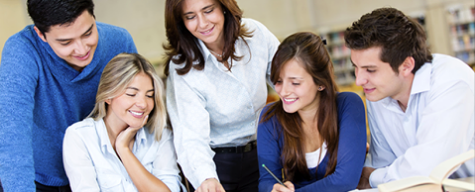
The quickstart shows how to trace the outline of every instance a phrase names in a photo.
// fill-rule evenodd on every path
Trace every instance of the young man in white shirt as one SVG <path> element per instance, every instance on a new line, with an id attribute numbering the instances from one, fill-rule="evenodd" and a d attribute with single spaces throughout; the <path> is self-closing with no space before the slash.
<path id="1" fill-rule="evenodd" d="M 351 50 L 351 60 L 355 68 L 356 84 L 363 87 L 367 101 L 368 120 L 371 133 L 371 140 L 369 154 L 358 187 L 361 189 L 374 187 L 387 182 L 413 176 L 429 175 L 434 168 L 443 161 L 474 148 L 474 107 L 474 72 L 468 65 L 453 57 L 439 54 L 431 54 L 426 43 L 426 36 L 423 27 L 400 11 L 393 8 L 381 8 L 363 16 L 345 31 L 345 37 L 346 44 Z M 461 166 L 451 177 L 466 177 L 474 175 L 474 163 L 473 159 Z"/>

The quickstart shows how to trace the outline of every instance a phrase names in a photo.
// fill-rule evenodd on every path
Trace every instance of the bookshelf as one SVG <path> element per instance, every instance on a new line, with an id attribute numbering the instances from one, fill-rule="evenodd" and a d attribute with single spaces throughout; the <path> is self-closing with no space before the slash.
<path id="1" fill-rule="evenodd" d="M 468 64 L 473 67 L 475 66 L 475 24 L 474 20 L 475 16 L 475 5 L 460 5 L 458 6 L 448 7 L 447 18 L 449 29 L 450 39 L 453 51 L 455 56 Z"/>
<path id="2" fill-rule="evenodd" d="M 345 46 L 344 35 L 344 29 L 342 30 L 332 31 L 321 35 L 322 38 L 327 40 L 327 49 L 332 59 L 334 66 L 335 80 L 338 85 L 341 86 L 351 85 L 355 81 L 354 70 L 350 60 L 350 50 Z"/>

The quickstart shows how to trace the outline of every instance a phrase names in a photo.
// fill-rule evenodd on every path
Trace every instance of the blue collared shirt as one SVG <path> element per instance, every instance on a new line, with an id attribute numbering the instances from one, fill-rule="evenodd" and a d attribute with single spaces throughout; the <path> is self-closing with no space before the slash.
<path id="1" fill-rule="evenodd" d="M 377 169 L 370 175 L 370 183 L 373 188 L 380 184 L 412 176 L 428 176 L 435 167 L 446 160 L 474 148 L 475 139 L 474 122 L 475 117 L 474 90 L 474 72 L 462 61 L 446 55 L 434 54 L 433 62 L 424 64 L 416 73 L 413 82 L 407 108 L 405 112 L 401 110 L 396 100 L 388 97 L 376 102 L 367 101 L 369 127 L 371 132 L 371 145 L 366 165 Z M 474 176 L 474 166 L 475 162 L 472 158 L 458 169 L 453 176 L 458 177 Z"/>
<path id="2" fill-rule="evenodd" d="M 178 75 L 175 69 L 185 66 L 181 64 L 170 63 L 169 75 L 167 81 L 167 106 L 175 136 L 174 141 L 177 152 L 178 161 L 185 175 L 196 189 L 207 178 L 218 178 L 213 160 L 214 153 L 210 147 L 240 146 L 256 139 L 257 123 L 260 111 L 265 106 L 267 97 L 267 88 L 266 83 L 269 79 L 271 62 L 279 44 L 277 38 L 262 24 L 254 20 L 244 18 L 241 23 L 254 33 L 252 37 L 243 39 L 248 43 L 249 49 L 241 38 L 235 42 L 235 54 L 244 57 L 239 61 L 233 61 L 231 72 L 211 54 L 202 41 L 198 42 L 205 60 L 205 66 L 203 70 L 197 70 L 193 68 L 185 75 Z"/>
<path id="3" fill-rule="evenodd" d="M 86 119 L 73 125 L 66 130 L 63 146 L 63 157 L 64 165 L 72 191 L 94 191 L 133 192 L 137 190 L 125 168 L 112 147 L 108 135 L 103 119 L 95 121 L 91 118 Z M 177 166 L 175 153 L 172 140 L 172 132 L 168 129 L 164 128 L 160 141 L 155 141 L 153 133 L 149 133 L 147 129 L 142 128 L 137 133 L 132 152 L 142 164 L 144 168 L 163 182 L 172 192 L 180 191 L 180 180 L 179 171 Z"/>

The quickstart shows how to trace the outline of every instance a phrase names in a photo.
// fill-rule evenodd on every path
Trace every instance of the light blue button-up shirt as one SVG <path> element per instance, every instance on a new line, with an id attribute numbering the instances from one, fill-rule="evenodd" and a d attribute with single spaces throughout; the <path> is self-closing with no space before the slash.
<path id="1" fill-rule="evenodd" d="M 85 191 L 90 192 L 94 191 L 129 192 L 133 192 L 137 190 L 125 168 L 112 147 L 108 135 L 103 119 L 95 121 L 91 118 L 87 119 L 72 125 L 66 131 L 63 146 L 63 159 L 64 165 L 70 184 L 72 191 Z M 180 191 L 181 182 L 172 140 L 173 140 L 172 132 L 166 128 L 163 131 L 160 141 L 156 141 L 153 134 L 146 129 L 142 128 L 137 132 L 135 141 L 132 152 L 142 164 L 144 168 L 163 182 L 171 191 L 176 192 Z"/>
<path id="2" fill-rule="evenodd" d="M 368 118 L 371 134 L 371 145 L 366 165 L 377 169 L 370 175 L 370 183 L 372 187 L 391 181 L 413 176 L 428 176 L 435 167 L 446 160 L 474 148 L 475 139 L 474 122 L 475 117 L 474 90 L 474 72 L 462 61 L 446 55 L 434 54 L 432 63 L 426 63 L 416 72 L 413 82 L 407 108 L 405 112 L 401 110 L 397 101 L 388 97 L 376 102 L 367 101 Z M 475 171 L 475 162 L 473 158 L 465 163 L 455 172 L 454 177 L 462 177 L 473 176 Z"/>
<path id="3" fill-rule="evenodd" d="M 243 18 L 242 22 L 249 30 L 253 32 L 253 36 L 244 40 L 249 44 L 249 49 L 241 38 L 235 42 L 235 53 L 239 56 L 245 56 L 239 61 L 233 61 L 231 72 L 211 54 L 202 41 L 198 42 L 205 60 L 205 66 L 203 70 L 197 70 L 193 68 L 185 75 L 178 75 L 175 69 L 185 65 L 171 63 L 167 83 L 167 106 L 175 136 L 174 141 L 177 152 L 178 161 L 185 175 L 196 189 L 207 178 L 218 178 L 213 160 L 214 153 L 210 147 L 242 146 L 256 138 L 257 123 L 260 112 L 266 103 L 267 95 L 267 88 L 266 83 L 269 79 L 271 62 L 279 44 L 277 38 L 263 25 L 255 20 Z"/>

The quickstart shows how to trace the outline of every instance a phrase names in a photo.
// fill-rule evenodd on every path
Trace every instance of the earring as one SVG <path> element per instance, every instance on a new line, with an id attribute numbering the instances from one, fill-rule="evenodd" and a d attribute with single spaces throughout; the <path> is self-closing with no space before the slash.
<path id="1" fill-rule="evenodd" d="M 226 14 L 226 11 L 223 11 L 223 14 Z"/>
<path id="2" fill-rule="evenodd" d="M 322 85 L 321 87 L 320 85 L 318 88 L 318 91 L 322 91 L 323 89 Z"/>

